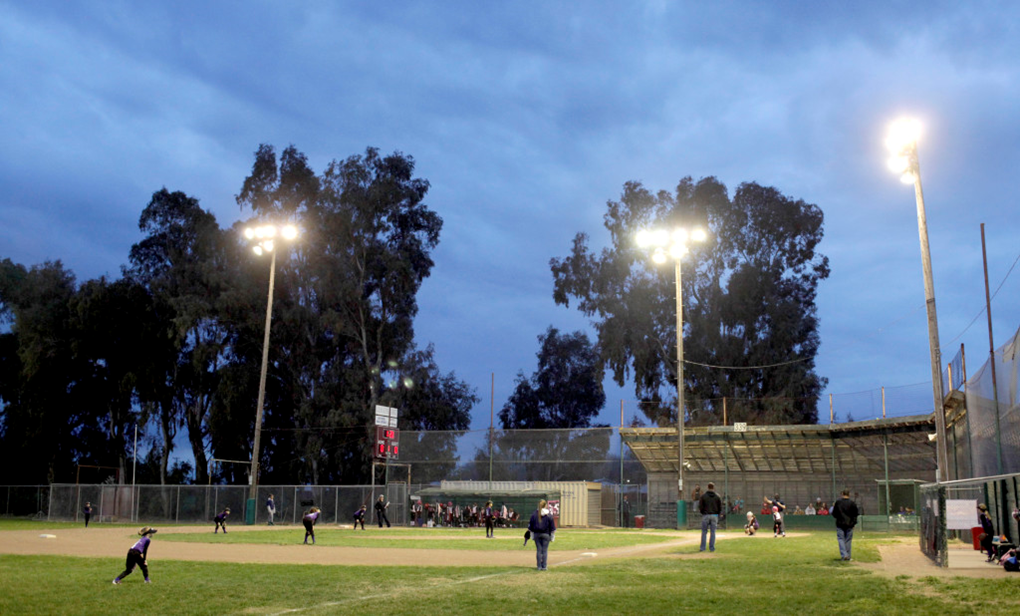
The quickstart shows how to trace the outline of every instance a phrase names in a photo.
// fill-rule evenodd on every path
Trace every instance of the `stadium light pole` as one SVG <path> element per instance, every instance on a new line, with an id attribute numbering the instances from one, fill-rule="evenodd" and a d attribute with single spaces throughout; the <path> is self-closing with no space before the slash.
<path id="1" fill-rule="evenodd" d="M 275 241 L 277 237 L 290 241 L 297 237 L 297 228 L 289 224 L 278 229 L 274 224 L 245 228 L 244 235 L 248 240 L 254 242 L 253 252 L 259 256 L 269 253 L 271 257 L 269 284 L 259 387 L 250 474 L 250 489 L 246 514 L 247 524 L 254 524 L 255 501 L 258 487 L 259 453 L 266 379 L 275 275 L 276 250 Z"/>
<path id="2" fill-rule="evenodd" d="M 941 482 L 948 481 L 947 447 L 944 402 L 941 374 L 941 358 L 930 251 L 924 202 L 917 148 L 917 142 L 922 127 L 916 119 L 902 118 L 891 124 L 886 144 L 893 156 L 889 161 L 889 169 L 900 175 L 902 183 L 914 185 L 920 243 L 928 326 L 934 405 L 934 416 L 936 428 L 936 460 L 938 469 L 937 480 Z"/>
<path id="3" fill-rule="evenodd" d="M 682 275 L 681 268 L 682 258 L 688 251 L 689 241 L 704 242 L 707 238 L 706 232 L 698 227 L 690 231 L 678 227 L 671 231 L 661 229 L 640 231 L 637 236 L 637 242 L 640 248 L 652 249 L 652 260 L 657 264 L 662 264 L 673 258 L 675 265 L 675 274 L 677 370 L 678 454 L 678 525 L 686 521 L 686 508 L 683 485 L 684 475 L 684 425 L 683 344 Z"/>

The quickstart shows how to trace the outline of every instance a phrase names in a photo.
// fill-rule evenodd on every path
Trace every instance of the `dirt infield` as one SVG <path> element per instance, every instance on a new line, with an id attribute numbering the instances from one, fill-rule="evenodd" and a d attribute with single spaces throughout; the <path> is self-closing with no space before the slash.
<path id="1" fill-rule="evenodd" d="M 536 552 L 530 545 L 514 551 L 500 550 L 489 551 L 475 550 L 375 548 L 302 545 L 224 544 L 159 541 L 159 536 L 177 533 L 209 533 L 207 528 L 162 528 L 149 551 L 153 559 L 283 564 L 443 566 L 534 566 Z M 30 555 L 34 554 L 122 558 L 137 537 L 130 528 L 60 528 L 49 530 L 42 527 L 38 530 L 0 532 L 0 553 Z M 615 558 L 654 554 L 681 545 L 696 543 L 699 539 L 663 534 L 663 543 L 598 550 L 597 558 Z M 592 558 L 587 551 L 554 551 L 549 553 L 549 564 L 553 566 L 590 562 Z M 495 539 L 522 544 L 521 538 L 515 535 Z M 230 533 L 263 529 L 236 527 Z M 459 540 L 467 537 L 450 535 L 449 540 Z M 54 538 L 42 538 L 44 534 L 54 535 Z"/>

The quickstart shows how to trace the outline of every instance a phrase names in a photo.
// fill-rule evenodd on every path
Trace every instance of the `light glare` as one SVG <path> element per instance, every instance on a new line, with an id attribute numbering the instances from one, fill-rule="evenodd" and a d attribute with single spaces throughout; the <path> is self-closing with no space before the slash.
<path id="1" fill-rule="evenodd" d="M 901 152 L 906 148 L 916 144 L 921 134 L 921 125 L 919 121 L 913 118 L 900 118 L 890 125 L 889 132 L 886 144 L 889 149 L 894 152 Z"/>
<path id="2" fill-rule="evenodd" d="M 662 248 L 657 248 L 653 254 L 652 259 L 655 263 L 660 264 L 665 263 L 667 259 L 665 252 Z"/>
<path id="3" fill-rule="evenodd" d="M 702 228 L 697 228 L 691 233 L 691 237 L 694 241 L 703 242 L 707 240 L 707 233 Z"/>
<path id="4" fill-rule="evenodd" d="M 255 245 L 253 248 L 253 252 L 258 256 L 262 256 L 263 252 L 262 246 L 260 245 Z"/>
<path id="5" fill-rule="evenodd" d="M 297 228 L 292 225 L 283 226 L 282 233 L 283 238 L 289 240 L 293 240 L 297 235 Z"/>

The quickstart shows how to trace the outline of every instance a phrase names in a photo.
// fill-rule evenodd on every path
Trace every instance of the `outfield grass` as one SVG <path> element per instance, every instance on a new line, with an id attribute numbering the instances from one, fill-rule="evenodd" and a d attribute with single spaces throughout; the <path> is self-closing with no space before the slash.
<path id="1" fill-rule="evenodd" d="M 101 614 L 122 613 L 267 614 L 296 609 L 308 614 L 483 614 L 676 614 L 813 613 L 840 614 L 1016 614 L 1018 578 L 997 579 L 885 577 L 839 560 L 833 533 L 813 533 L 801 537 L 722 540 L 713 556 L 693 556 L 698 547 L 683 546 L 653 557 L 599 560 L 537 572 L 529 567 L 360 567 L 308 565 L 256 565 L 158 560 L 158 552 L 150 561 L 153 584 L 145 585 L 137 571 L 118 587 L 109 582 L 123 568 L 123 559 L 27 556 L 0 556 L 0 613 Z M 900 541 L 898 537 L 870 534 L 854 538 L 854 557 L 857 562 L 877 561 L 879 544 Z M 566 540 L 570 530 L 564 530 L 555 543 Z M 616 533 L 633 539 L 636 533 Z"/>

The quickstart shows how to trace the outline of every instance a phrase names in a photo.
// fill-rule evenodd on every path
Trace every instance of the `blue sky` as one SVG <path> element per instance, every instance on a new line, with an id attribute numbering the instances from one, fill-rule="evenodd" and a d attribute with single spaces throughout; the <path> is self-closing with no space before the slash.
<path id="1" fill-rule="evenodd" d="M 733 189 L 742 181 L 756 181 L 820 206 L 826 219 L 821 252 L 830 257 L 832 273 L 818 291 L 822 342 L 816 370 L 830 381 L 819 414 L 827 422 L 827 395 L 834 394 L 837 419 L 872 417 L 880 413 L 879 387 L 888 387 L 891 415 L 931 411 L 930 366 L 914 191 L 886 170 L 884 140 L 888 123 L 904 114 L 917 116 L 926 126 L 920 148 L 943 355 L 947 363 L 965 342 L 972 374 L 988 356 L 979 224 L 986 223 L 991 288 L 996 346 L 1020 326 L 1020 272 L 1007 276 L 1020 251 L 1012 173 L 1020 164 L 1020 4 L 984 2 L 778 3 L 638 2 L 19 2 L 0 2 L 0 256 L 28 265 L 59 259 L 83 281 L 106 274 L 117 278 L 138 233 L 137 219 L 153 192 L 164 186 L 193 195 L 226 227 L 242 215 L 234 200 L 260 143 L 298 147 L 320 173 L 330 160 L 363 152 L 366 146 L 411 154 L 431 187 L 427 202 L 445 221 L 433 275 L 422 288 L 416 330 L 420 346 L 434 342 L 439 366 L 475 386 L 482 401 L 475 410 L 473 428 L 488 427 L 492 374 L 496 412 L 511 393 L 517 371 L 534 372 L 538 337 L 550 324 L 566 331 L 590 328 L 577 310 L 554 306 L 548 261 L 568 254 L 574 234 L 587 232 L 596 251 L 609 241 L 601 223 L 606 201 L 618 198 L 624 182 L 637 179 L 653 190 L 672 189 L 683 176 L 716 176 Z M 604 422 L 618 423 L 620 400 L 634 400 L 633 391 L 608 384 Z"/>

